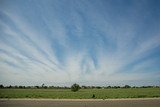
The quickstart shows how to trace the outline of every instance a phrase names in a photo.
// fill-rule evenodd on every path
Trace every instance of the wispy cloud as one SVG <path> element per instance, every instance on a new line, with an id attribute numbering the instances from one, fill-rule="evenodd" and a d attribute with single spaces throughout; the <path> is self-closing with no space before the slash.
<path id="1" fill-rule="evenodd" d="M 140 1 L 140 5 L 135 1 L 129 8 L 127 3 L 122 2 L 98 1 L 93 2 L 91 1 L 70 1 L 66 3 L 65 1 L 41 1 L 31 2 L 35 6 L 30 6 L 30 2 L 28 1 L 22 3 L 19 1 L 14 2 L 6 0 L 0 8 L 0 54 L 0 83 L 10 85 L 8 84 L 38 85 L 44 83 L 50 85 L 70 85 L 75 82 L 82 84 L 102 85 L 111 84 L 118 84 L 120 85 L 129 83 L 130 84 L 142 85 L 153 84 L 159 85 L 160 69 L 159 64 L 160 55 L 159 57 L 160 42 L 159 21 L 160 23 L 159 13 L 155 11 L 160 8 L 154 3 L 150 4 L 151 0 L 146 2 Z M 146 81 L 151 81 L 150 83 L 144 82 Z M 140 6 L 144 5 L 144 9 Z M 117 7 L 116 3 L 120 4 Z M 156 8 L 151 9 L 152 7 Z"/>

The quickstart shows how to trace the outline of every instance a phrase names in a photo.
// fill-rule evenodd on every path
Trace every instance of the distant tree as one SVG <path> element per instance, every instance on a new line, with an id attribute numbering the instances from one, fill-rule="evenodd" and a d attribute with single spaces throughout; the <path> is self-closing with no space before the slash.
<path id="1" fill-rule="evenodd" d="M 107 88 L 113 88 L 111 86 L 107 86 Z"/>
<path id="2" fill-rule="evenodd" d="M 35 88 L 39 89 L 39 86 L 35 86 Z"/>
<path id="3" fill-rule="evenodd" d="M 14 88 L 11 86 L 11 85 L 7 87 L 9 88 Z"/>
<path id="4" fill-rule="evenodd" d="M 45 86 L 43 88 L 47 89 L 49 87 Z"/>
<path id="5" fill-rule="evenodd" d="M 81 86 L 81 88 L 86 89 L 87 89 L 87 86 L 83 86 L 85 85 Z"/>
<path id="6" fill-rule="evenodd" d="M 55 87 L 53 86 L 49 86 L 50 89 L 53 89 Z"/>
<path id="7" fill-rule="evenodd" d="M 4 87 L 1 83 L 0 88 L 4 88 Z"/>
<path id="8" fill-rule="evenodd" d="M 120 86 L 113 86 L 113 88 L 118 89 L 116 88 L 120 88 Z"/>
<path id="9" fill-rule="evenodd" d="M 79 85 L 75 83 L 75 85 L 74 83 L 71 87 L 71 91 L 75 92 L 79 90 L 80 88 L 80 86 Z"/>
<path id="10" fill-rule="evenodd" d="M 23 86 L 19 86 L 19 88 L 23 88 Z"/>
<path id="11" fill-rule="evenodd" d="M 124 88 L 131 88 L 131 86 L 127 85 L 125 85 Z"/>
<path id="12" fill-rule="evenodd" d="M 96 87 L 97 89 L 101 89 L 103 87 L 97 86 Z"/>
<path id="13" fill-rule="evenodd" d="M 138 88 L 135 86 L 131 87 L 134 88 Z"/>
<path id="14" fill-rule="evenodd" d="M 27 87 L 23 86 L 19 86 L 20 89 L 25 89 Z"/>
<path id="15" fill-rule="evenodd" d="M 64 89 L 69 89 L 69 87 L 65 86 Z"/>
<path id="16" fill-rule="evenodd" d="M 14 88 L 18 88 L 17 84 L 16 86 L 15 84 Z"/>
<path id="17" fill-rule="evenodd" d="M 29 89 L 33 87 L 30 86 L 25 87 Z"/>
<path id="18" fill-rule="evenodd" d="M 95 86 L 91 86 L 92 89 L 97 88 Z"/>
<path id="19" fill-rule="evenodd" d="M 42 84 L 42 89 L 45 85 L 46 84 Z"/>

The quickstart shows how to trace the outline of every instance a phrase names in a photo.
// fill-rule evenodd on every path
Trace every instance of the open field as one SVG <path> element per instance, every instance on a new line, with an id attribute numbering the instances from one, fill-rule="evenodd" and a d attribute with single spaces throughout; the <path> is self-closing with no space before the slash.
<path id="1" fill-rule="evenodd" d="M 0 99 L 0 107 L 159 107 L 160 103 L 160 99 L 151 98 L 149 99 L 119 99 L 113 100 L 115 99 L 109 100 L 102 100 L 98 99 L 88 100 L 64 100 L 58 99 L 60 100 L 50 99 L 8 99 Z"/>
<path id="2" fill-rule="evenodd" d="M 71 90 L 69 89 L 0 89 L 0 98 L 43 98 L 60 99 L 92 99 L 93 94 L 95 95 L 95 99 L 107 99 L 124 98 L 147 98 L 160 97 L 160 88 L 130 88 L 128 89 L 81 89 L 77 92 L 71 92 Z"/>

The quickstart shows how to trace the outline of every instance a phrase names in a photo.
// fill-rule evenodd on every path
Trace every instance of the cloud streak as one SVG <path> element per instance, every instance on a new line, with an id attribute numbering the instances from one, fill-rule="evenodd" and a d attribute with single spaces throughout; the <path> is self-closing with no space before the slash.
<path id="1" fill-rule="evenodd" d="M 114 85 L 132 84 L 137 85 L 160 85 L 160 66 L 159 68 L 160 60 L 160 33 L 159 31 L 160 27 L 159 12 L 155 12 L 160 9 L 156 3 L 149 1 L 144 2 L 140 0 L 140 4 L 136 1 L 131 1 L 132 3 L 105 1 L 85 1 L 81 0 L 80 2 L 76 1 L 70 1 L 66 3 L 66 1 L 53 1 L 47 0 L 46 2 L 42 1 L 27 1 L 23 2 L 19 1 L 14 2 L 6 0 L 0 8 L 0 54 L 0 83 L 8 85 L 10 84 L 17 85 L 39 85 L 43 83 L 50 85 L 70 85 L 75 82 L 86 85 L 105 85 L 109 84 Z M 144 9 L 141 8 L 143 4 Z M 128 7 L 130 3 L 130 7 Z"/>

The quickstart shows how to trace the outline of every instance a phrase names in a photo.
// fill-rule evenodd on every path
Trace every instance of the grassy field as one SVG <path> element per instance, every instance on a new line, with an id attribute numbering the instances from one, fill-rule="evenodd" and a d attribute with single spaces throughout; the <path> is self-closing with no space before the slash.
<path id="1" fill-rule="evenodd" d="M 71 92 L 70 89 L 0 89 L 0 98 L 45 98 L 62 99 L 91 99 L 94 93 L 95 96 L 95 99 L 100 99 L 117 98 L 147 98 L 160 97 L 160 88 L 141 88 L 133 89 L 135 88 L 132 88 L 128 89 L 81 89 L 77 92 Z"/>

